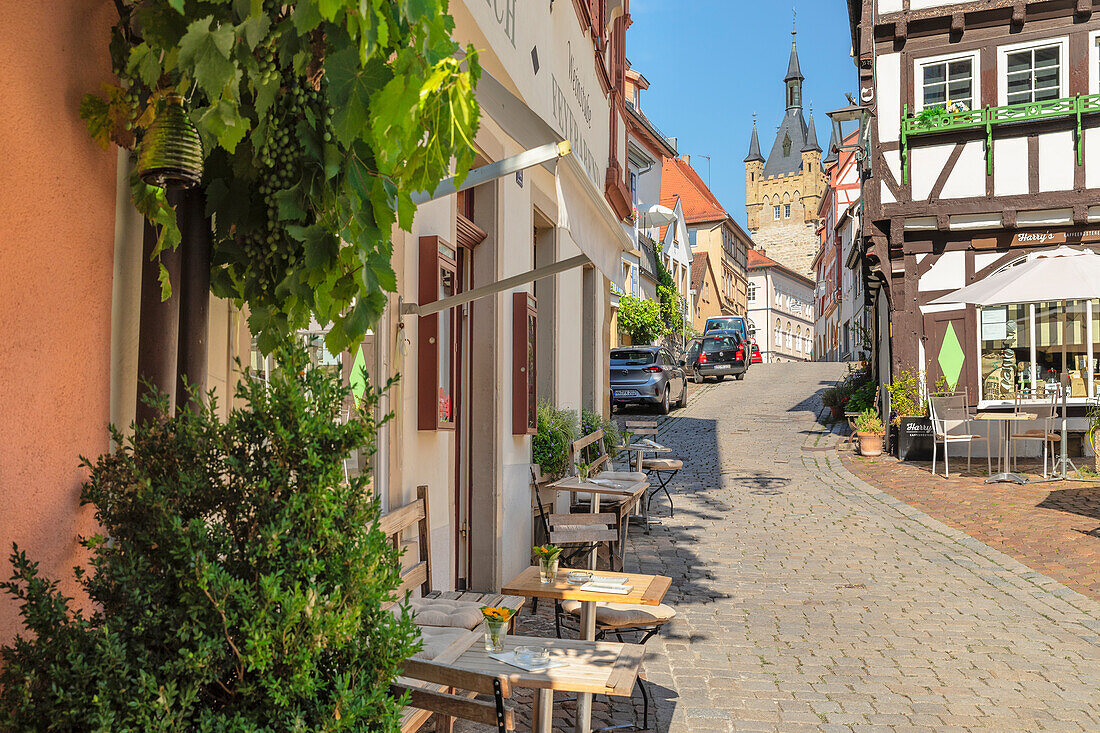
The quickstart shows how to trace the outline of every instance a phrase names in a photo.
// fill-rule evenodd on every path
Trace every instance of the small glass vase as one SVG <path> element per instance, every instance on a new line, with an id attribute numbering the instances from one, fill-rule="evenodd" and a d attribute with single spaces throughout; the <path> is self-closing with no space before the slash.
<path id="1" fill-rule="evenodd" d="M 554 582 L 558 571 L 559 561 L 559 556 L 551 558 L 539 558 L 540 579 L 542 583 L 549 584 Z"/>
<path id="2" fill-rule="evenodd" d="M 506 633 L 508 621 L 493 621 L 486 619 L 484 621 L 484 631 L 485 651 L 492 653 L 497 653 L 504 651 L 504 640 Z"/>

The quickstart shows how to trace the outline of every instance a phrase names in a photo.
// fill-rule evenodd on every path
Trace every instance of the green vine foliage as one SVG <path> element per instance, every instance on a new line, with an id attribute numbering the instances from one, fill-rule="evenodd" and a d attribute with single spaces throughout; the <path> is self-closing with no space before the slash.
<path id="1" fill-rule="evenodd" d="M 386 608 L 399 584 L 398 554 L 378 525 L 379 513 L 365 476 L 346 480 L 342 462 L 353 448 L 372 452 L 377 427 L 368 410 L 345 424 L 338 419 L 349 390 L 321 367 L 309 367 L 304 352 L 282 355 L 269 384 L 248 376 L 236 392 L 239 406 L 223 423 L 213 404 L 169 419 L 141 423 L 128 440 L 115 431 L 117 449 L 88 465 L 92 476 L 81 492 L 81 503 L 94 505 L 99 532 L 81 541 L 91 556 L 91 572 L 75 571 L 94 610 L 82 614 L 17 546 L 12 552 L 12 581 L 0 585 L 19 605 L 26 632 L 0 651 L 0 731 L 201 731 L 397 731 L 402 700 L 389 696 L 389 686 L 406 658 L 419 647 L 418 634 L 406 610 Z M 368 390 L 367 408 L 376 403 L 379 390 Z"/>
<path id="2" fill-rule="evenodd" d="M 620 332 L 630 335 L 632 343 L 637 345 L 650 344 L 666 331 L 661 312 L 660 305 L 652 301 L 628 295 L 624 295 L 619 298 L 618 315 L 618 325 Z"/>
<path id="3" fill-rule="evenodd" d="M 683 312 L 680 303 L 680 298 L 675 281 L 671 273 L 665 266 L 660 257 L 663 248 L 661 243 L 655 243 L 654 245 L 657 256 L 655 260 L 657 281 L 657 295 L 660 306 L 662 319 L 666 327 L 666 332 L 679 333 L 683 330 L 684 324 Z"/>
<path id="4" fill-rule="evenodd" d="M 153 120 L 159 102 L 170 90 L 182 94 L 203 140 L 205 162 L 203 187 L 215 226 L 212 283 L 214 293 L 248 306 L 251 327 L 265 353 L 314 316 L 321 325 L 333 324 L 325 343 L 333 354 L 357 344 L 385 307 L 385 292 L 396 290 L 390 234 L 395 223 L 408 230 L 415 210 L 411 193 L 435 188 L 453 169 L 461 181 L 469 170 L 480 112 L 472 93 L 480 73 L 475 50 L 467 46 L 464 62 L 457 58 L 447 0 L 117 0 L 121 15 L 109 45 L 118 82 L 83 100 L 80 112 L 96 142 L 134 149 Z M 181 241 L 173 210 L 163 192 L 133 177 L 132 198 L 138 210 L 161 228 L 155 256 Z M 162 268 L 164 295 L 171 287 Z"/>

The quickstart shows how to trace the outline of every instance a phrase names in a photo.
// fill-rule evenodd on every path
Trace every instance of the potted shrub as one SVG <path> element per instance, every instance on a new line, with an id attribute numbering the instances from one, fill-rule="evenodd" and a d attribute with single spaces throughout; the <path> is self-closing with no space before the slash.
<path id="1" fill-rule="evenodd" d="M 579 432 L 579 423 L 577 414 L 574 410 L 556 408 L 551 402 L 544 400 L 537 404 L 537 431 L 532 440 L 532 462 L 539 465 L 543 476 L 551 480 L 563 478 L 570 467 L 569 454 L 570 444 L 577 439 Z"/>
<path id="2" fill-rule="evenodd" d="M 882 452 L 882 441 L 885 434 L 883 423 L 874 409 L 868 409 L 859 414 L 855 422 L 857 436 L 861 455 L 868 456 L 879 456 Z"/>
<path id="3" fill-rule="evenodd" d="M 922 393 L 919 375 L 907 369 L 896 376 L 888 387 L 893 415 L 892 423 L 897 429 L 898 459 L 910 461 L 931 461 L 932 455 L 934 433 L 928 410 L 928 402 Z"/>
<path id="4" fill-rule="evenodd" d="M 824 390 L 821 397 L 823 405 L 830 409 L 833 421 L 843 419 L 843 406 L 841 403 L 841 392 L 838 386 Z"/>

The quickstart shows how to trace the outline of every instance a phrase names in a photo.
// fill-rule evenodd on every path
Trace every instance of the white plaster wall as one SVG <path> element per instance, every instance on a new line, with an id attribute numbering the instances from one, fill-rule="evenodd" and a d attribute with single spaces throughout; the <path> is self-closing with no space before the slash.
<path id="1" fill-rule="evenodd" d="M 392 369 L 401 375 L 392 403 L 396 414 L 396 425 L 390 430 L 394 440 L 400 442 L 399 496 L 395 497 L 397 506 L 415 500 L 416 487 L 427 484 L 430 516 L 432 582 L 436 589 L 453 589 L 453 535 L 455 435 L 454 431 L 419 431 L 417 421 L 417 398 L 418 368 L 416 353 L 419 319 L 414 316 L 403 316 L 404 329 L 394 336 L 408 340 L 403 349 L 399 344 Z M 394 262 L 401 261 L 398 272 L 398 291 L 410 300 L 418 299 L 419 236 L 438 235 L 450 242 L 455 242 L 455 197 L 449 197 L 420 205 L 409 233 L 396 233 Z"/>
<path id="2" fill-rule="evenodd" d="M 940 258 L 932 268 L 920 278 L 918 289 L 922 291 L 929 291 L 962 288 L 965 284 L 965 253 L 961 251 L 951 251 L 942 253 Z"/>
<path id="3" fill-rule="evenodd" d="M 980 141 L 971 141 L 966 143 L 958 160 L 947 180 L 940 197 L 944 199 L 985 196 L 986 166 L 984 143 Z"/>
<path id="4" fill-rule="evenodd" d="M 928 198 L 954 147 L 952 143 L 918 148 L 910 150 L 911 165 L 910 170 L 912 185 L 913 200 L 923 200 Z M 984 176 L 984 165 L 981 172 Z"/>
<path id="5" fill-rule="evenodd" d="M 974 259 L 975 261 L 975 272 L 980 272 L 981 270 L 997 261 L 1002 255 L 1001 253 L 975 253 Z"/>
<path id="6" fill-rule="evenodd" d="M 971 0 L 911 0 L 910 5 L 912 10 L 939 7 L 943 7 L 961 4 Z M 880 13 L 881 11 L 881 2 L 880 4 Z"/>
<path id="7" fill-rule="evenodd" d="M 498 388 L 498 404 L 502 407 L 497 416 L 502 443 L 500 454 L 503 466 L 501 499 L 502 503 L 501 566 L 503 580 L 507 581 L 529 565 L 532 536 L 530 474 L 531 437 L 513 435 L 512 417 L 513 401 L 513 325 L 514 311 L 512 301 L 514 292 L 533 292 L 533 284 L 528 285 L 498 294 L 498 311 L 501 321 L 498 325 L 501 347 L 498 351 L 498 374 L 502 375 Z M 531 198 L 532 182 L 529 178 L 521 189 L 513 177 L 505 177 L 498 185 L 499 209 L 502 213 L 497 278 L 502 279 L 529 271 L 534 267 L 531 233 L 534 225 Z M 520 152 L 515 149 L 507 151 L 509 155 Z"/>
<path id="8" fill-rule="evenodd" d="M 903 0 L 880 0 L 877 5 L 877 8 L 879 15 L 887 13 L 891 13 L 901 11 L 903 8 Z"/>
<path id="9" fill-rule="evenodd" d="M 901 55 L 897 53 L 879 55 L 876 60 L 876 97 L 878 101 L 879 136 L 880 142 L 890 142 L 899 140 L 901 110 L 900 73 Z"/>
<path id="10" fill-rule="evenodd" d="M 1038 139 L 1039 147 L 1039 191 L 1058 191 L 1069 190 L 1073 188 L 1076 163 L 1073 136 L 1073 131 L 1068 130 L 1040 135 Z"/>
<path id="11" fill-rule="evenodd" d="M 1084 130 L 1084 154 L 1086 182 L 1086 187 L 1091 188 L 1100 187 L 1100 127 Z"/>
<path id="12" fill-rule="evenodd" d="M 1016 137 L 995 140 L 993 148 L 994 162 L 994 190 L 996 196 L 1018 195 L 1027 194 L 1029 190 L 1028 177 L 1028 147 L 1027 138 L 1021 137 Z"/>

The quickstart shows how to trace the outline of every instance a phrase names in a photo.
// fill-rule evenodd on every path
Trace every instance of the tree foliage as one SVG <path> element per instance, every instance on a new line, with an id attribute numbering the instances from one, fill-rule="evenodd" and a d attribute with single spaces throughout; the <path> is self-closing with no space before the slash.
<path id="1" fill-rule="evenodd" d="M 404 659 L 417 648 L 416 631 L 407 613 L 396 614 L 384 608 L 398 584 L 397 554 L 378 527 L 378 509 L 364 477 L 344 481 L 343 460 L 353 448 L 372 450 L 376 426 L 368 414 L 341 425 L 338 417 L 348 391 L 322 369 L 306 367 L 304 354 L 286 355 L 269 384 L 248 377 L 236 394 L 242 405 L 221 423 L 213 405 L 169 419 L 139 424 L 128 442 L 116 432 L 117 450 L 96 460 L 81 494 L 82 503 L 94 505 L 100 532 L 81 541 L 91 554 L 92 573 L 75 571 L 95 610 L 81 614 L 16 546 L 12 555 L 15 576 L 1 586 L 18 601 L 27 634 L 0 651 L 0 731 L 396 731 L 400 702 L 389 698 L 388 687 Z"/>
<path id="2" fill-rule="evenodd" d="M 655 302 L 629 295 L 623 295 L 619 297 L 618 314 L 618 325 L 620 332 L 628 334 L 631 338 L 632 343 L 637 345 L 650 344 L 657 338 L 666 332 L 665 326 L 662 319 L 660 306 Z"/>
<path id="3" fill-rule="evenodd" d="M 265 352 L 313 316 L 322 325 L 334 324 L 326 339 L 333 354 L 359 342 L 385 305 L 384 291 L 395 290 L 390 233 L 395 222 L 408 230 L 415 208 L 409 196 L 418 190 L 432 190 L 454 165 L 462 179 L 474 157 L 471 145 L 480 114 L 472 93 L 480 72 L 474 48 L 466 48 L 465 66 L 457 58 L 447 0 L 117 0 L 121 15 L 109 45 L 118 82 L 83 100 L 80 112 L 96 141 L 133 149 L 154 118 L 158 102 L 171 90 L 184 96 L 204 145 L 207 209 L 216 222 L 212 280 L 213 292 L 248 306 L 251 328 Z M 156 255 L 180 242 L 174 214 L 163 192 L 133 177 L 132 198 L 138 210 L 161 227 Z"/>

